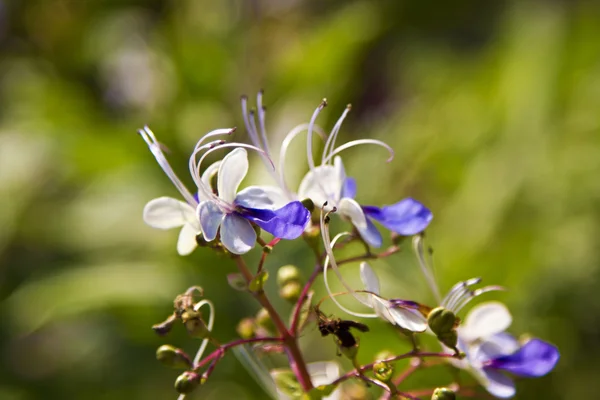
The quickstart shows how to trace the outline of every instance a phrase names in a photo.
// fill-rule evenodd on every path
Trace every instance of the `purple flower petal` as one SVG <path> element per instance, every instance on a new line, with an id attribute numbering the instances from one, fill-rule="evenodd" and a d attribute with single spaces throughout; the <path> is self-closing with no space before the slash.
<path id="1" fill-rule="evenodd" d="M 487 363 L 486 368 L 501 369 L 522 377 L 539 377 L 547 374 L 555 367 L 560 357 L 557 347 L 539 339 L 531 339 L 520 348 L 517 352 L 491 360 Z"/>
<path id="2" fill-rule="evenodd" d="M 418 234 L 424 230 L 429 224 L 433 217 L 431 211 L 419 202 L 411 198 L 406 198 L 394 204 L 380 208 L 375 206 L 362 206 L 363 210 L 367 216 L 380 222 L 383 226 L 392 231 L 406 236 Z"/>
<path id="3" fill-rule="evenodd" d="M 354 199 L 356 195 L 357 191 L 357 186 L 356 181 L 355 179 L 350 177 L 346 177 L 343 184 L 341 194 L 341 198 L 347 197 L 350 198 Z"/>
<path id="4" fill-rule="evenodd" d="M 278 238 L 287 239 L 294 239 L 300 236 L 303 232 L 310 219 L 310 212 L 298 201 L 294 201 L 281 208 L 273 211 L 271 210 L 241 207 L 240 215 L 256 224 L 266 231 Z"/>

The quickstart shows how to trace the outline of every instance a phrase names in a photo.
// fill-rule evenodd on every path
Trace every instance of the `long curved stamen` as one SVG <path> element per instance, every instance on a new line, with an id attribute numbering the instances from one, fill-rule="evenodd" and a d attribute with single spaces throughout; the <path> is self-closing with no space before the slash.
<path id="1" fill-rule="evenodd" d="M 137 131 L 146 143 L 161 168 L 187 202 L 194 207 L 198 204 L 193 196 L 177 176 L 168 162 L 161 148 L 161 144 L 157 140 L 153 132 L 149 129 L 148 125 Z"/>
<path id="2" fill-rule="evenodd" d="M 245 126 L 249 136 L 254 146 L 261 148 L 263 147 L 257 132 L 254 125 L 254 129 L 250 122 L 250 115 L 248 111 L 248 104 L 247 106 L 248 99 L 246 95 L 241 96 L 242 114 L 244 121 Z"/>
<path id="3" fill-rule="evenodd" d="M 214 324 L 215 315 L 214 306 L 210 300 L 204 299 L 194 305 L 194 310 L 199 311 L 202 306 L 207 305 L 209 308 L 210 313 L 209 316 L 209 320 L 207 326 L 208 331 L 212 332 Z M 194 358 L 193 363 L 194 367 L 198 362 L 199 363 L 206 348 L 209 342 L 209 338 L 204 338 Z M 184 400 L 186 396 L 185 394 L 181 394 L 178 398 L 178 400 Z"/>
<path id="4" fill-rule="evenodd" d="M 348 104 L 342 115 L 338 120 L 334 126 L 324 147 L 321 163 L 322 165 L 326 163 L 325 159 L 328 157 L 328 153 L 332 152 L 335 148 L 335 142 L 337 138 L 339 131 L 344 120 L 351 109 L 351 104 Z"/>
<path id="5" fill-rule="evenodd" d="M 459 301 L 460 302 L 462 298 L 466 295 L 472 291 L 468 288 L 481 282 L 481 278 L 473 278 L 466 281 L 459 282 L 453 286 L 440 305 L 448 309 L 453 309 Z"/>
<path id="6" fill-rule="evenodd" d="M 287 152 L 290 145 L 293 139 L 297 137 L 301 133 L 307 131 L 309 124 L 305 123 L 297 126 L 292 129 L 285 137 L 281 145 L 279 159 L 279 179 L 280 185 L 292 198 L 291 193 L 285 181 L 285 164 Z M 313 130 L 324 140 L 326 140 L 326 136 L 320 127 L 314 125 Z"/>
<path id="7" fill-rule="evenodd" d="M 257 94 L 257 109 L 259 125 L 265 152 L 270 158 L 270 151 L 267 138 L 266 131 L 266 125 L 265 120 L 266 108 L 263 106 L 262 99 L 264 93 L 261 89 Z"/>
<path id="8" fill-rule="evenodd" d="M 221 145 L 227 143 L 223 140 L 216 140 L 197 147 L 196 147 L 194 151 L 190 157 L 189 164 L 190 173 L 200 192 L 206 197 L 218 202 L 218 198 L 213 192 L 211 188 L 206 185 L 203 181 L 200 173 L 200 169 L 196 162 L 196 155 L 204 151 L 207 151 Z"/>
<path id="9" fill-rule="evenodd" d="M 488 292 L 493 291 L 499 291 L 506 290 L 500 286 L 495 285 L 493 286 L 489 286 L 475 290 L 470 292 L 466 298 L 463 298 L 462 302 L 459 303 L 450 310 L 456 314 L 463 308 L 472 300 L 476 297 Z"/>
<path id="10" fill-rule="evenodd" d="M 351 234 L 346 231 L 335 236 L 333 241 L 330 240 L 329 230 L 327 224 L 325 223 L 325 219 L 331 212 L 335 212 L 335 208 L 326 215 L 323 209 L 325 204 L 320 213 L 320 225 L 324 243 L 324 245 L 327 255 L 324 262 L 324 269 L 323 273 L 325 286 L 328 293 L 333 302 L 341 309 L 347 313 L 358 317 L 371 318 L 375 318 L 379 315 L 372 313 L 367 314 L 354 312 L 346 308 L 337 301 L 330 288 L 327 277 L 327 268 L 330 263 L 339 280 L 349 293 L 357 300 L 363 304 L 370 307 L 371 304 L 362 299 L 350 286 L 343 278 L 339 270 L 333 254 L 333 247 L 338 240 L 344 236 Z"/>
<path id="11" fill-rule="evenodd" d="M 368 144 L 372 144 L 380 146 L 385 148 L 390 153 L 390 157 L 385 162 L 389 162 L 393 160 L 395 154 L 393 149 L 389 145 L 384 142 L 380 140 L 372 139 L 360 139 L 358 140 L 354 140 L 346 143 L 331 151 L 329 155 L 324 159 L 325 164 L 326 163 L 333 159 L 334 156 L 347 149 L 356 146 Z"/>
<path id="12" fill-rule="evenodd" d="M 226 135 L 230 135 L 237 129 L 235 128 L 227 128 L 214 130 L 206 134 L 197 142 L 191 155 L 189 159 L 189 167 L 190 173 L 195 182 L 199 187 L 198 181 L 200 180 L 200 176 L 196 172 L 196 156 L 202 151 L 220 142 L 224 143 L 222 140 L 212 141 L 208 143 L 204 143 L 207 139 L 216 136 Z"/>
<path id="13" fill-rule="evenodd" d="M 424 275 L 431 290 L 438 304 L 442 302 L 441 294 L 440 293 L 431 269 L 427 263 L 425 256 L 424 251 L 423 239 L 421 235 L 416 235 L 413 239 L 413 248 L 417 256 L 418 262 L 421 270 Z"/>
<path id="14" fill-rule="evenodd" d="M 316 109 L 313 114 L 309 123 L 308 129 L 307 144 L 307 158 L 310 170 L 314 170 L 315 166 L 313 155 L 312 146 L 312 135 L 315 124 L 316 119 L 319 114 L 327 104 L 327 100 L 323 99 L 319 106 Z"/>

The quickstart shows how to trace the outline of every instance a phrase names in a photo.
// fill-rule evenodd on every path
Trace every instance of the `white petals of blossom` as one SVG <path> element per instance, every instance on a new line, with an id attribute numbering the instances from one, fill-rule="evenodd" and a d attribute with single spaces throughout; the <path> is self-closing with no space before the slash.
<path id="1" fill-rule="evenodd" d="M 338 212 L 342 215 L 350 219 L 351 223 L 360 231 L 367 229 L 367 220 L 365 215 L 361 207 L 354 199 L 348 198 L 343 198 L 339 201 L 338 208 Z"/>
<path id="2" fill-rule="evenodd" d="M 235 214 L 227 214 L 223 219 L 221 226 L 221 241 L 228 250 L 234 254 L 244 254 L 251 250 L 256 240 L 256 233 L 249 221 Z"/>
<path id="3" fill-rule="evenodd" d="M 334 362 L 315 362 L 307 365 L 307 367 L 313 386 L 317 387 L 321 385 L 326 385 L 331 383 L 340 377 L 340 369 L 338 364 Z M 322 398 L 324 400 L 336 400 L 341 399 L 341 390 L 338 388 L 333 391 L 331 395 Z"/>
<path id="4" fill-rule="evenodd" d="M 310 198 L 314 202 L 315 206 L 320 207 L 327 201 L 337 203 L 341 192 L 341 186 L 338 180 L 338 174 L 333 166 L 325 165 L 315 168 L 307 173 L 301 182 L 298 191 L 298 195 L 300 199 Z"/>
<path id="5" fill-rule="evenodd" d="M 152 200 L 145 205 L 143 212 L 143 218 L 146 224 L 154 228 L 163 229 L 170 229 L 182 226 L 188 223 L 193 224 L 196 220 L 194 208 L 186 203 L 170 197 L 161 197 Z"/>
<path id="6" fill-rule="evenodd" d="M 487 391 L 494 396 L 498 398 L 510 398 L 514 396 L 516 392 L 515 385 L 514 381 L 508 376 L 499 371 L 490 369 L 482 370 L 484 377 L 484 385 Z"/>
<path id="7" fill-rule="evenodd" d="M 191 254 L 197 246 L 196 236 L 198 235 L 199 231 L 190 224 L 184 224 L 180 232 L 177 244 L 177 248 L 178 254 L 183 256 Z"/>
<path id="8" fill-rule="evenodd" d="M 248 162 L 247 151 L 242 148 L 237 148 L 224 157 L 219 167 L 217 182 L 219 197 L 227 203 L 233 203 L 239 186 L 246 175 L 248 170 Z"/>
<path id="9" fill-rule="evenodd" d="M 249 208 L 253 208 L 274 210 L 285 206 L 288 202 L 284 196 L 283 192 L 279 188 L 270 186 L 249 186 L 237 193 L 235 200 L 236 205 L 238 205 Z"/>
<path id="10" fill-rule="evenodd" d="M 217 234 L 218 229 L 223 219 L 224 215 L 219 206 L 211 201 L 204 201 L 200 203 L 198 210 L 198 218 L 200 222 L 202 230 L 203 235 L 205 240 L 210 241 L 214 240 Z"/>
<path id="11" fill-rule="evenodd" d="M 423 316 L 413 311 L 401 308 L 391 308 L 389 301 L 379 297 L 380 288 L 379 279 L 369 265 L 364 261 L 360 266 L 360 271 L 361 279 L 365 287 L 365 290 L 374 294 L 370 296 L 370 305 L 377 315 L 391 323 L 414 332 L 424 332 L 427 328 L 427 321 Z"/>
<path id="12" fill-rule="evenodd" d="M 479 338 L 486 338 L 506 330 L 510 325 L 512 321 L 511 314 L 504 304 L 497 302 L 486 302 L 473 307 L 468 314 L 460 328 L 460 334 L 462 339 L 468 342 L 473 341 Z"/>
<path id="13" fill-rule="evenodd" d="M 217 174 L 221 164 L 221 161 L 217 161 L 209 166 L 202 174 L 201 179 L 204 184 L 208 188 L 212 188 L 211 182 L 214 175 Z M 206 200 L 210 200 L 203 192 L 201 189 L 198 193 L 199 199 L 201 201 Z"/>

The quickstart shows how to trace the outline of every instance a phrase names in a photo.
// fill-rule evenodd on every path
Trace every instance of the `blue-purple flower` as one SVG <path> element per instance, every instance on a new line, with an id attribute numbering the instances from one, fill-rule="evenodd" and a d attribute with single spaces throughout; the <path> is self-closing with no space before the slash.
<path id="1" fill-rule="evenodd" d="M 512 320 L 510 313 L 502 303 L 496 302 L 489 302 L 480 304 L 472 309 L 458 330 L 458 348 L 466 354 L 464 360 L 452 360 L 453 364 L 460 368 L 469 370 L 478 381 L 493 395 L 498 398 L 509 398 L 514 396 L 516 392 L 515 384 L 513 380 L 508 374 L 520 377 L 541 377 L 550 372 L 556 365 L 560 357 L 557 347 L 540 339 L 534 338 L 521 343 L 513 336 L 505 332 Z"/>

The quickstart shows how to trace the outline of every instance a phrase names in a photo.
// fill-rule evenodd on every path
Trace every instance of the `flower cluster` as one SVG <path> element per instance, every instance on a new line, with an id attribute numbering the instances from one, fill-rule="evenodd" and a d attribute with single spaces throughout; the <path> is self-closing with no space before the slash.
<path id="1" fill-rule="evenodd" d="M 157 358 L 169 366 L 186 369 L 175 382 L 180 399 L 206 381 L 227 351 L 232 350 L 249 368 L 273 398 L 285 399 L 306 398 L 347 399 L 352 391 L 365 390 L 363 386 L 351 384 L 351 380 L 363 381 L 383 391 L 383 398 L 394 396 L 415 399 L 425 393 L 433 399 L 450 399 L 456 396 L 477 396 L 477 389 L 452 382 L 429 391 L 401 392 L 402 383 L 416 370 L 427 367 L 426 358 L 437 358 L 471 374 L 478 383 L 496 398 L 507 398 L 515 395 L 515 384 L 511 377 L 538 377 L 549 373 L 559 360 L 559 351 L 554 345 L 535 338 L 520 341 L 506 331 L 513 320 L 508 309 L 500 302 L 479 303 L 462 320 L 459 315 L 472 300 L 485 293 L 503 290 L 500 286 L 475 287 L 482 279 L 474 278 L 456 283 L 443 298 L 435 281 L 429 254 L 425 249 L 423 234 L 434 216 L 427 207 L 409 196 L 390 205 L 378 206 L 361 204 L 357 199 L 357 181 L 346 174 L 341 153 L 355 146 L 376 145 L 387 151 L 389 162 L 395 157 L 392 148 L 381 140 L 361 138 L 336 146 L 340 129 L 351 108 L 347 107 L 328 135 L 316 125 L 317 118 L 328 103 L 324 100 L 317 107 L 309 121 L 292 129 L 284 139 L 275 163 L 266 129 L 263 95 L 260 91 L 256 97 L 257 111 L 249 109 L 247 96 L 242 97 L 243 121 L 251 143 L 228 141 L 235 129 L 218 129 L 206 134 L 197 142 L 189 158 L 189 171 L 195 187 L 191 192 L 177 176 L 166 159 L 163 146 L 148 127 L 139 131 L 160 166 L 183 198 L 161 197 L 148 202 L 142 215 L 146 224 L 159 229 L 181 228 L 176 250 L 182 255 L 188 255 L 201 246 L 231 257 L 240 273 L 226 276 L 231 286 L 252 296 L 260 306 L 256 316 L 244 318 L 238 325 L 239 340 L 224 344 L 212 337 L 214 310 L 210 300 L 194 298 L 205 293 L 196 286 L 177 297 L 173 314 L 153 328 L 161 335 L 168 333 L 174 324 L 182 323 L 192 337 L 203 340 L 194 359 L 182 350 L 169 345 L 160 346 Z M 418 264 L 436 300 L 433 304 L 408 299 L 409 293 L 393 293 L 393 297 L 384 297 L 376 272 L 366 261 L 387 258 L 398 252 L 403 242 L 397 238 L 411 236 Z M 361 319 L 380 318 L 411 339 L 414 349 L 404 354 L 378 356 L 374 363 L 361 365 L 356 360 L 361 341 L 356 332 L 367 335 L 370 329 L 365 323 L 326 315 L 319 308 L 324 301 L 332 301 L 344 312 Z M 292 240 L 302 237 L 316 257 L 316 265 L 309 278 L 304 280 L 300 269 L 292 265 L 281 266 L 277 274 L 280 297 L 295 305 L 287 325 L 263 289 L 268 277 L 265 261 L 281 239 Z M 329 361 L 307 363 L 298 343 L 304 327 L 315 322 L 322 336 L 332 336 L 338 353 L 351 359 L 354 369 L 342 375 L 337 363 Z M 301 134 L 306 134 L 307 172 L 296 190 L 291 189 L 285 177 L 286 158 L 291 142 Z M 273 181 L 272 185 L 239 187 L 249 171 L 248 151 L 256 153 Z M 348 283 L 340 271 L 341 265 L 358 262 L 363 286 L 357 289 Z M 267 369 L 257 354 L 283 353 L 287 356 L 290 368 Z M 368 250 L 363 254 L 346 259 L 336 259 L 336 250 L 352 242 L 360 243 Z M 417 335 L 421 333 L 435 337 L 439 344 L 437 352 L 420 351 Z M 250 269 L 242 256 L 252 250 L 257 243 L 262 247 L 262 255 L 255 272 Z M 330 218 L 336 215 L 348 223 L 349 231 L 330 236 Z M 321 275 L 328 294 L 315 304 L 313 285 Z M 346 291 L 335 294 L 331 289 L 328 274 L 331 268 Z M 337 299 L 343 295 L 351 297 L 364 311 L 351 310 Z M 388 231 L 393 243 L 381 253 L 373 252 L 384 245 L 384 236 L 376 223 Z M 411 359 L 407 371 L 396 373 L 394 364 L 403 359 Z M 315 137 L 322 139 L 322 154 L 315 160 L 313 147 Z M 210 309 L 209 322 L 205 322 L 200 310 L 206 304 Z M 223 158 L 205 167 L 207 157 L 221 154 Z M 203 357 L 204 350 L 211 343 L 216 347 L 212 353 Z M 265 240 L 263 231 L 272 236 Z"/>

